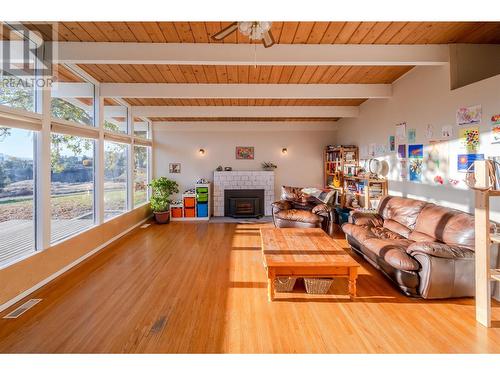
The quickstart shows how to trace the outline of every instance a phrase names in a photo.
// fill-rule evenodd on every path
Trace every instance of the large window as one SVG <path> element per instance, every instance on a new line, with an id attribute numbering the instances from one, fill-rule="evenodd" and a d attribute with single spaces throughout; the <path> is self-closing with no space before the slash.
<path id="1" fill-rule="evenodd" d="M 150 139 L 151 137 L 150 125 L 148 121 L 138 118 L 137 117 L 134 121 L 134 136 L 147 139 Z"/>
<path id="2" fill-rule="evenodd" d="M 114 142 L 105 141 L 104 146 L 104 162 L 105 166 L 104 171 L 104 216 L 106 220 L 122 213 L 127 210 L 127 193 L 128 171 L 128 145 Z"/>
<path id="3" fill-rule="evenodd" d="M 75 136 L 53 133 L 51 145 L 51 203 L 52 225 L 51 242 L 53 243 L 80 232 L 94 225 L 94 140 Z"/>
<path id="4" fill-rule="evenodd" d="M 140 205 L 148 201 L 148 174 L 149 147 L 135 145 L 134 150 L 134 206 Z"/>
<path id="5" fill-rule="evenodd" d="M 52 96 L 51 107 L 52 117 L 86 125 L 94 125 L 94 85 L 86 81 L 81 77 L 69 69 L 62 65 L 57 65 L 54 70 L 56 79 L 51 90 Z"/>
<path id="6" fill-rule="evenodd" d="M 128 108 L 125 106 L 112 99 L 105 99 L 104 104 L 104 129 L 112 132 L 128 134 Z"/>
<path id="7" fill-rule="evenodd" d="M 20 129 L 0 127 L 0 266 L 25 256 L 35 251 L 34 190 L 34 132 Z"/>
<path id="8" fill-rule="evenodd" d="M 35 67 L 36 56 L 30 52 L 26 55 L 21 43 L 25 40 L 24 35 L 17 32 L 6 27 L 2 27 L 0 33 L 4 43 L 10 43 L 5 46 L 9 49 L 11 56 L 10 64 L 1 64 L 6 70 L 0 69 L 0 105 L 21 109 L 32 112 L 36 110 L 36 92 L 29 69 Z M 30 41 L 30 45 L 34 46 L 34 43 Z"/>

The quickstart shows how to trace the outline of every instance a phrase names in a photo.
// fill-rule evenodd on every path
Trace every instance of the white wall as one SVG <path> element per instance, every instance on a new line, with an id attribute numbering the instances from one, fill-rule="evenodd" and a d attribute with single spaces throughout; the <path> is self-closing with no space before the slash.
<path id="1" fill-rule="evenodd" d="M 481 104 L 483 114 L 480 126 L 481 137 L 479 153 L 483 153 L 487 156 L 500 156 L 500 144 L 490 144 L 489 132 L 491 115 L 500 113 L 500 75 L 451 91 L 449 82 L 450 78 L 448 65 L 440 67 L 416 67 L 394 84 L 392 98 L 388 99 L 369 100 L 361 105 L 359 118 L 343 119 L 339 121 L 337 142 L 345 144 L 355 144 L 360 147 L 368 147 L 369 143 L 388 144 L 388 137 L 395 134 L 395 124 L 405 122 L 408 128 L 416 128 L 416 144 L 429 144 L 426 134 L 427 123 L 434 127 L 434 139 L 440 139 L 441 127 L 445 125 L 453 125 L 453 136 L 448 142 L 449 158 L 447 178 L 459 180 L 459 184 L 455 186 L 448 183 L 440 185 L 431 181 L 419 183 L 400 180 L 396 153 L 387 153 L 378 158 L 388 161 L 389 167 L 389 189 L 391 194 L 400 195 L 431 201 L 465 211 L 472 212 L 474 204 L 473 195 L 465 186 L 463 173 L 457 173 L 457 154 L 467 153 L 459 150 L 458 129 L 456 125 L 456 111 L 459 107 Z M 492 200 L 492 220 L 500 221 L 500 200 Z"/>
<path id="2" fill-rule="evenodd" d="M 484 153 L 485 157 L 492 156 L 500 156 L 500 144 L 490 144 L 489 132 L 491 115 L 500 113 L 500 75 L 451 91 L 449 82 L 450 78 L 448 65 L 441 67 L 418 67 L 413 69 L 394 84 L 393 97 L 389 99 L 369 100 L 362 104 L 359 118 L 339 120 L 339 124 L 337 142 L 344 144 L 355 144 L 361 147 L 368 147 L 370 143 L 387 144 L 389 135 L 394 135 L 396 123 L 407 122 L 407 128 L 416 128 L 416 144 L 423 143 L 424 147 L 430 142 L 426 137 L 426 124 L 433 125 L 435 135 L 439 139 L 442 125 L 453 125 L 453 137 L 448 141 L 449 160 L 447 177 L 462 181 L 457 185 L 440 185 L 430 181 L 419 183 L 400 180 L 396 153 L 387 153 L 378 158 L 389 163 L 389 194 L 426 200 L 473 213 L 474 203 L 472 191 L 468 190 L 463 182 L 464 174 L 457 172 L 457 154 L 466 153 L 459 150 L 458 129 L 456 125 L 456 111 L 459 107 L 481 104 L 483 113 L 480 128 L 481 135 L 479 153 Z M 492 199 L 491 204 L 491 219 L 500 222 L 500 199 Z M 497 282 L 494 298 L 500 301 L 500 288 Z M 496 257 L 498 268 L 500 257 Z M 495 252 L 492 253 L 493 260 Z"/>
<path id="3" fill-rule="evenodd" d="M 291 122 L 287 124 L 275 123 L 258 124 L 234 122 L 224 124 L 216 123 L 203 123 L 199 124 L 186 122 L 177 124 L 155 123 L 154 128 L 155 153 L 154 158 L 154 176 L 166 176 L 179 182 L 181 192 L 193 186 L 197 178 L 206 178 L 213 182 L 213 172 L 218 165 L 230 166 L 235 170 L 261 170 L 261 162 L 270 161 L 277 165 L 276 174 L 275 198 L 278 200 L 280 185 L 323 187 L 323 147 L 334 142 L 336 124 L 316 124 L 312 122 Z M 255 146 L 255 160 L 235 160 L 235 146 Z M 181 163 L 181 174 L 169 174 L 169 163 Z M 283 147 L 288 147 L 288 152 L 285 156 L 280 152 Z M 203 157 L 197 152 L 202 147 L 206 152 Z"/>

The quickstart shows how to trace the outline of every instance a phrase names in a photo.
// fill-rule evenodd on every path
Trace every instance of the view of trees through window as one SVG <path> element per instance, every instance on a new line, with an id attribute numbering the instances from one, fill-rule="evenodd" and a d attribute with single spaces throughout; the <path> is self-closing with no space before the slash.
<path id="1" fill-rule="evenodd" d="M 106 220 L 127 211 L 127 191 L 128 169 L 128 145 L 114 142 L 105 141 L 104 146 L 104 215 Z"/>
<path id="2" fill-rule="evenodd" d="M 134 146 L 134 174 L 135 178 L 134 183 L 134 206 L 140 205 L 146 202 L 148 197 L 147 196 L 148 172 L 148 147 L 142 146 Z"/>
<path id="3" fill-rule="evenodd" d="M 51 242 L 57 242 L 64 238 L 82 231 L 94 225 L 94 140 L 79 137 L 53 133 L 51 145 L 51 203 L 52 225 Z"/>
<path id="4" fill-rule="evenodd" d="M 14 108 L 23 109 L 31 112 L 35 112 L 35 90 L 30 80 L 22 81 L 22 84 L 15 84 L 16 80 L 13 85 L 2 85 L 0 92 L 0 105 L 3 105 Z M 9 82 L 12 78 L 14 81 L 16 77 L 0 69 L 0 82 Z"/>
<path id="5" fill-rule="evenodd" d="M 26 130 L 0 127 L 0 249 L 0 265 L 31 253 L 35 251 L 34 200 L 34 132 Z"/>
<path id="6" fill-rule="evenodd" d="M 4 126 L 0 122 L 0 266 L 34 252 L 36 248 L 35 237 L 35 172 L 36 163 L 45 161 L 35 159 L 35 139 L 38 132 Z M 51 170 L 51 244 L 87 229 L 96 224 L 95 209 L 95 153 L 99 141 L 75 135 L 79 131 L 71 131 L 67 134 L 51 133 L 51 150 L 50 154 Z M 128 183 L 133 191 L 133 207 L 148 202 L 148 163 L 151 147 L 104 141 L 104 219 L 109 219 L 129 210 L 128 203 Z M 79 124 L 94 125 L 94 85 L 61 65 L 56 71 L 56 84 L 52 88 L 51 117 Z M 11 87 L 5 86 L 0 89 L 0 106 L 6 106 L 32 112 L 36 110 L 36 90 L 31 86 L 16 85 Z M 111 132 L 129 134 L 127 107 L 110 99 L 106 100 L 103 129 Z M 140 119 L 132 135 L 143 138 L 150 138 L 149 123 Z M 81 85 L 79 92 L 81 97 L 71 97 L 71 85 Z M 0 78 L 16 78 L 0 69 Z M 134 181 L 128 181 L 132 166 L 134 170 Z M 132 165 L 128 165 L 129 152 L 132 152 Z"/>

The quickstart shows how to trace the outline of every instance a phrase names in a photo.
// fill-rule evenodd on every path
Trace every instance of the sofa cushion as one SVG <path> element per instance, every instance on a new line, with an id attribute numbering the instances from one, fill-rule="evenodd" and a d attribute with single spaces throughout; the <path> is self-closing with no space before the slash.
<path id="1" fill-rule="evenodd" d="M 379 205 L 379 213 L 385 220 L 390 219 L 412 230 L 415 228 L 415 224 L 418 216 L 422 210 L 428 203 L 423 201 L 399 197 L 385 196 L 381 201 Z"/>
<path id="2" fill-rule="evenodd" d="M 423 233 L 439 241 L 447 244 L 466 247 L 470 249 L 474 249 L 474 244 L 475 240 L 474 233 L 474 219 L 472 215 L 456 210 L 432 204 L 428 204 L 422 211 L 418 217 L 415 228 L 416 231 Z"/>
<path id="3" fill-rule="evenodd" d="M 342 229 L 344 233 L 352 237 L 358 241 L 360 243 L 370 238 L 377 238 L 376 234 L 371 231 L 371 226 L 366 226 L 368 225 L 362 226 L 348 223 L 344 223 L 346 224 L 343 224 Z"/>
<path id="4" fill-rule="evenodd" d="M 275 213 L 275 217 L 283 220 L 287 220 L 301 222 L 314 224 L 318 224 L 324 221 L 322 217 L 313 213 L 309 211 L 293 209 L 283 210 Z"/>
<path id="5" fill-rule="evenodd" d="M 383 259 L 387 263 L 396 269 L 408 271 L 417 271 L 420 267 L 418 262 L 406 253 L 406 249 L 412 242 L 405 239 L 391 240 L 376 238 L 371 238 L 363 242 L 363 246 L 365 250 L 377 254 L 377 256 Z"/>
<path id="6" fill-rule="evenodd" d="M 408 237 L 410 240 L 418 242 L 425 241 L 432 241 L 430 242 L 436 241 L 436 239 L 426 234 L 415 230 L 416 231 L 412 231 Z"/>
<path id="7" fill-rule="evenodd" d="M 308 195 L 302 192 L 302 188 L 298 187 L 282 186 L 281 191 L 281 199 L 283 200 L 292 201 L 301 204 L 305 205 L 308 204 Z"/>
<path id="8" fill-rule="evenodd" d="M 411 230 L 407 227 L 403 225 L 398 222 L 391 219 L 388 219 L 384 221 L 383 226 L 385 228 L 404 237 L 404 238 L 408 238 L 411 232 Z"/>
<path id="9" fill-rule="evenodd" d="M 371 227 L 370 230 L 373 234 L 375 234 L 377 238 L 392 240 L 404 239 L 406 238 L 397 233 L 392 231 L 385 227 Z"/>
<path id="10" fill-rule="evenodd" d="M 353 223 L 357 225 L 382 226 L 384 221 L 382 217 L 380 215 L 373 213 L 369 213 L 357 211 L 355 211 L 351 213 L 351 218 Z"/>

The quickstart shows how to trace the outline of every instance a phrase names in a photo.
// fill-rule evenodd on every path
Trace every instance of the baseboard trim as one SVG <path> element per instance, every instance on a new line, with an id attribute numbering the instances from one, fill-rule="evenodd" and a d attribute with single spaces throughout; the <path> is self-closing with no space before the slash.
<path id="1" fill-rule="evenodd" d="M 125 230 L 102 244 L 96 248 L 85 254 L 64 267 L 28 289 L 1 305 L 0 306 L 0 312 L 4 311 L 10 307 L 28 296 L 32 293 L 44 286 L 82 262 L 91 256 L 97 253 L 106 247 L 144 223 L 149 220 L 153 216 L 149 216 Z"/>

